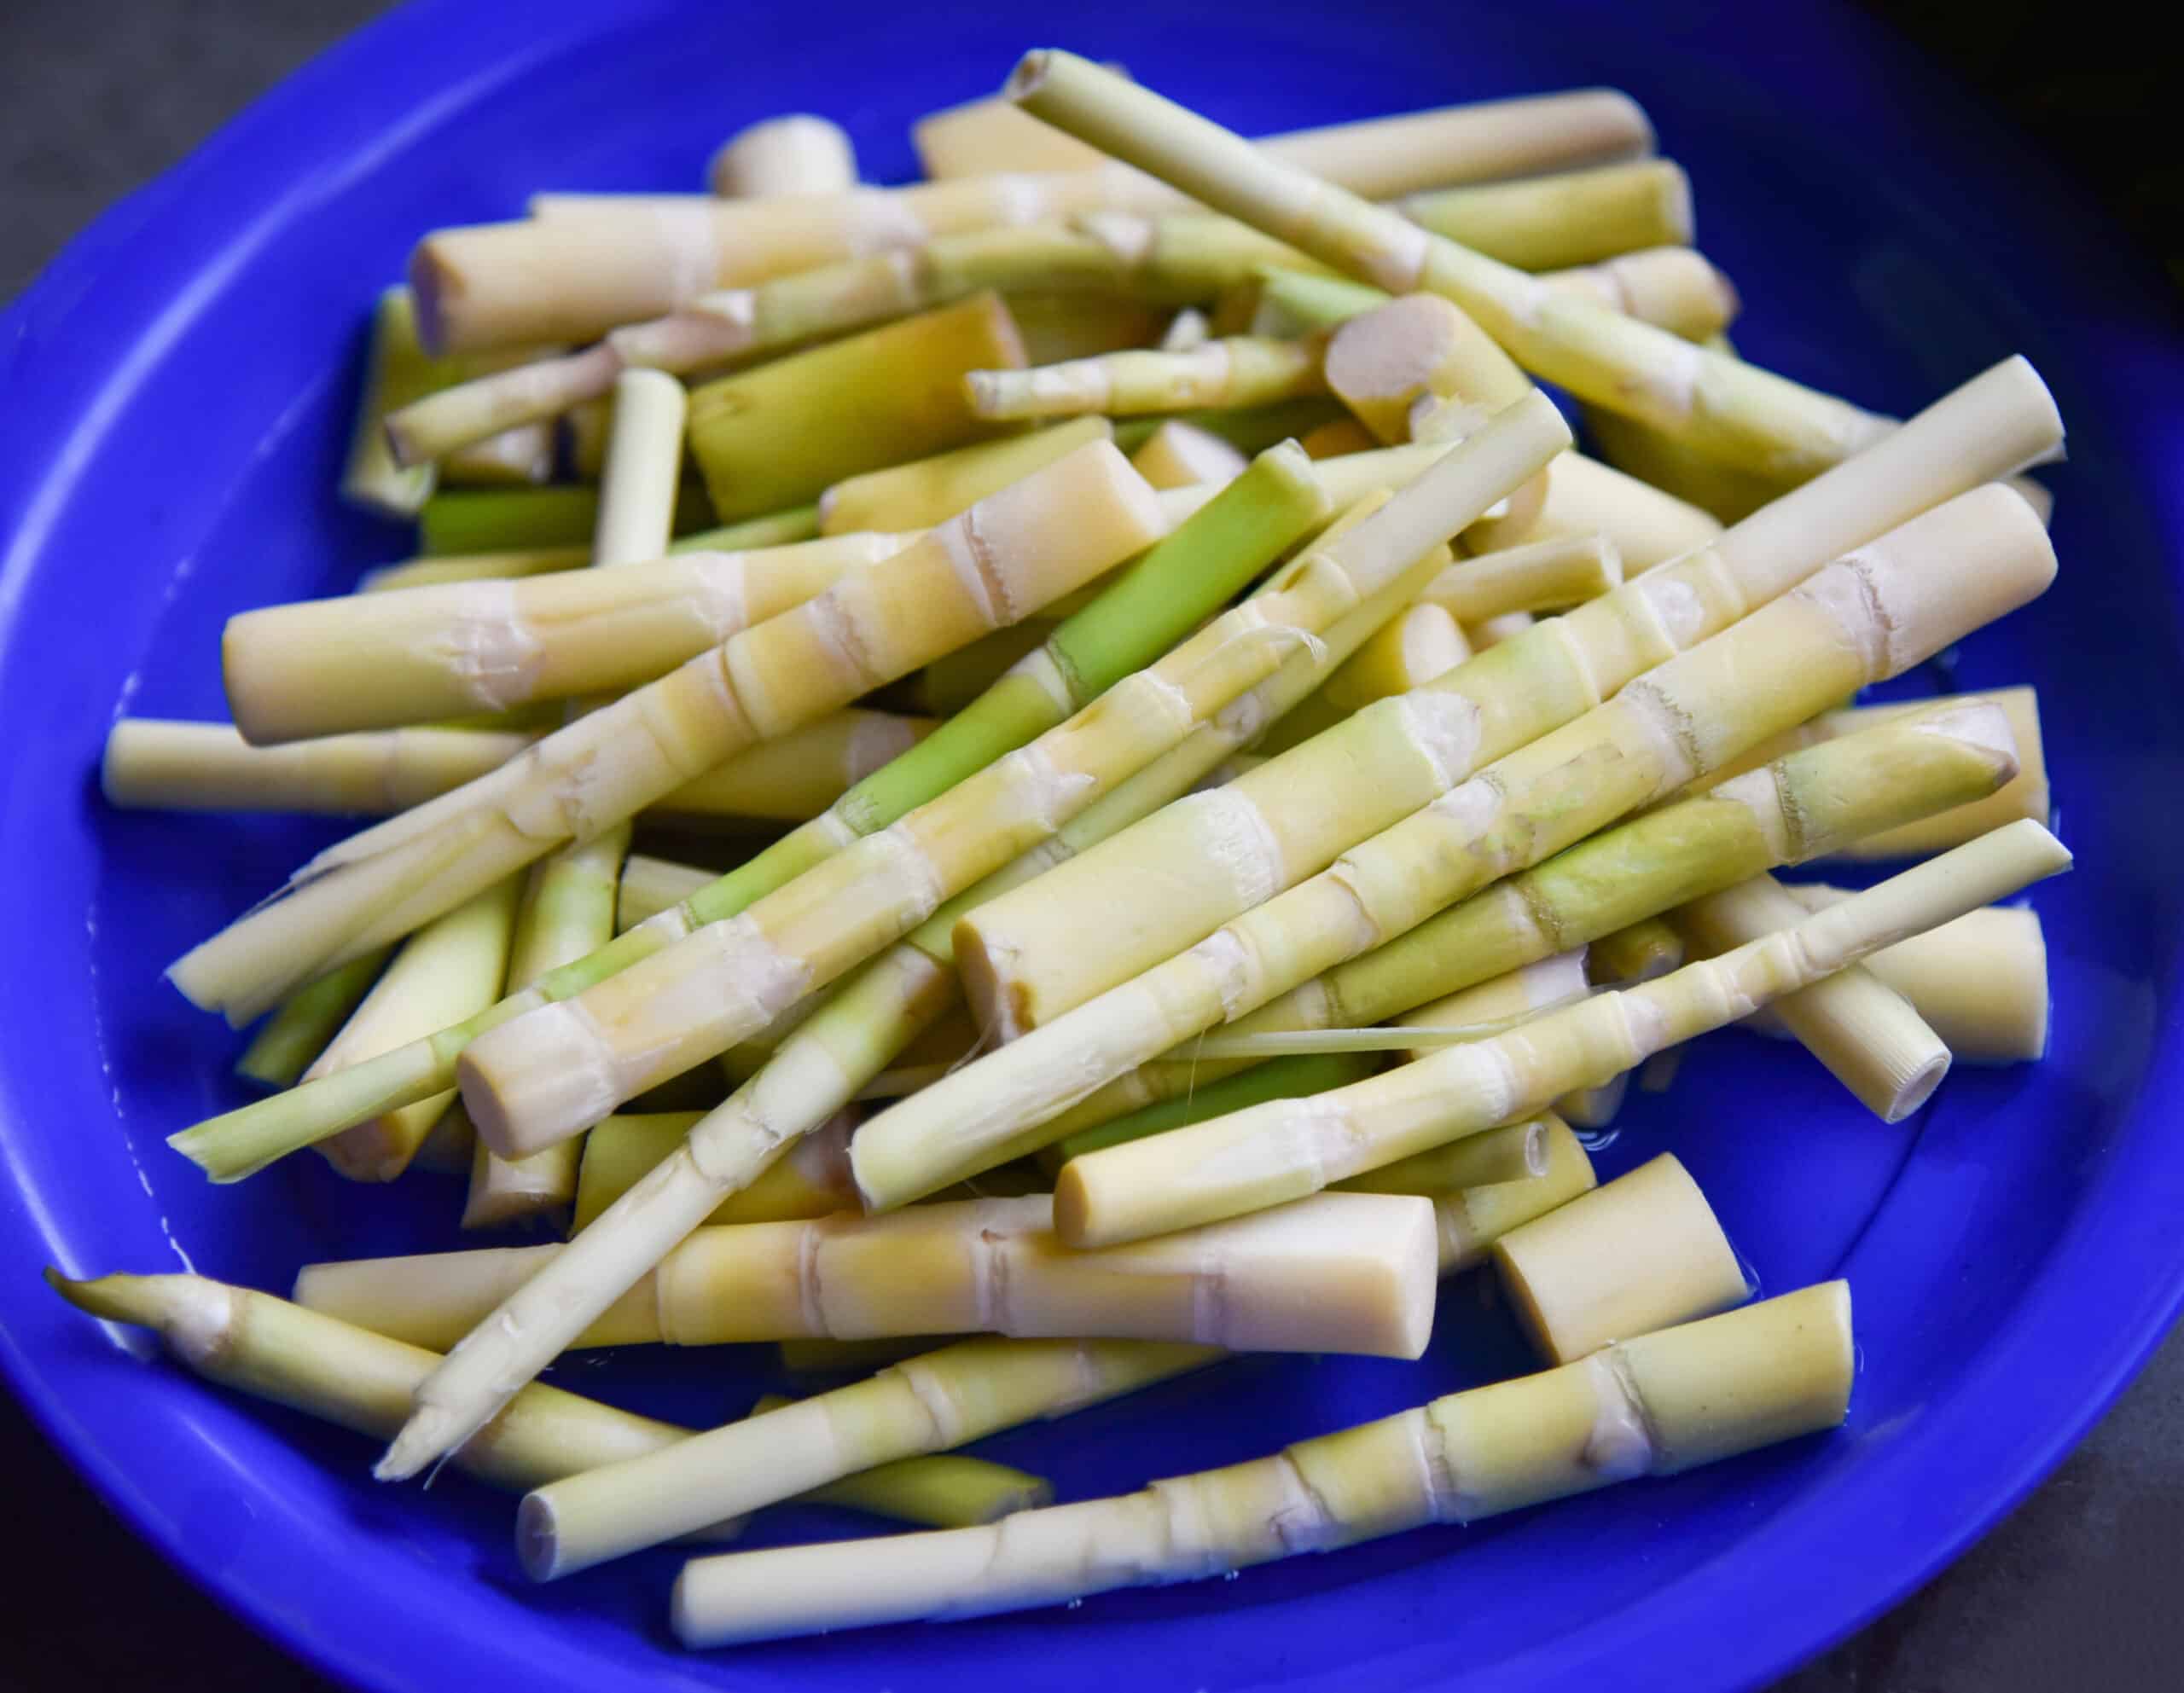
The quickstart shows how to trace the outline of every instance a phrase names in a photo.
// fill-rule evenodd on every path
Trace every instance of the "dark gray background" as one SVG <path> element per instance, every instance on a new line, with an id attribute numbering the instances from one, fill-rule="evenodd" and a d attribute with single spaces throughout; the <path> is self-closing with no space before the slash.
<path id="1" fill-rule="evenodd" d="M 2124 1693 L 2184 1685 L 2184 1608 L 2175 1590 L 2184 1527 L 2184 1336 L 2181 1334 L 2048 1484 L 1969 1555 L 1902 1608 L 1775 1690 L 1781 1693 L 1991 1693 L 2097 1686 Z M 295 65 L 381 9 L 371 0 L 0 0 L 0 301 L 17 292 L 76 230 L 113 200 L 160 171 Z M 206 1602 L 105 1510 L 3 1394 L 0 1394 L 0 1497 L 25 1539 L 0 1626 L 0 1686 L 32 1690 L 165 1686 L 171 1690 L 312 1689 L 325 1684 Z M 2148 258 L 2184 281 L 2175 150 L 2158 133 L 2157 52 L 2132 64 L 2079 7 L 2063 31 L 2046 0 L 1896 0 L 1879 8 L 2028 130 L 2140 235 Z"/>

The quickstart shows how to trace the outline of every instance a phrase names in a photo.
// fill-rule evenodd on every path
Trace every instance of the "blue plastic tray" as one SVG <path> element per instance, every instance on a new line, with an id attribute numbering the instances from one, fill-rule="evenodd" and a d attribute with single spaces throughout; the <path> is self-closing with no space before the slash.
<path id="1" fill-rule="evenodd" d="M 2184 358 L 2129 262 L 2042 167 L 1854 14 L 1690 4 L 1181 8 L 1052 3 L 1016 20 L 989 5 L 479 5 L 425 0 L 329 53 L 83 236 L 6 316 L 0 346 L 0 1354 L 28 1403 L 111 1499 L 216 1595 L 329 1671 L 373 1688 L 518 1682 L 537 1693 L 665 1687 L 956 1689 L 971 1675 L 1004 1687 L 1721 1689 L 1762 1682 L 1870 1617 L 1958 1552 L 2061 1457 L 2144 1358 L 2184 1295 L 2184 1151 L 2172 1132 L 2179 885 L 2177 539 L 2184 531 Z M 161 1138 L 239 1097 L 226 1071 L 238 1044 L 159 983 L 159 967 L 264 891 L 331 832 L 286 820 L 113 816 L 98 803 L 92 770 L 114 714 L 222 715 L 215 653 L 222 619 L 256 603 L 340 591 L 404 543 L 333 499 L 369 303 L 427 226 L 515 214 L 531 189 L 694 185 L 709 148 L 743 121 L 804 107 L 846 122 L 875 181 L 909 176 L 908 119 L 995 85 L 1021 49 L 1050 41 L 1126 61 L 1141 78 L 1252 132 L 1514 91 L 1612 82 L 1641 97 L 1698 183 L 1702 240 L 1745 293 L 1740 344 L 1757 360 L 1877 407 L 1908 411 L 2010 350 L 2029 353 L 2053 383 L 2073 433 L 2057 488 L 2062 582 L 2039 607 L 1968 642 L 1955 665 L 1962 683 L 2038 682 L 2075 876 L 2042 890 L 2058 1000 L 2053 1057 L 2036 1070 L 1956 1075 L 1914 1122 L 1887 1128 L 1864 1116 L 1802 1055 L 1732 1035 L 1703 1043 L 1666 1099 L 1634 1108 L 1604 1174 L 1666 1145 L 1690 1163 L 1769 1290 L 1848 1274 L 1866 1361 L 1848 1429 L 1677 1479 L 1188 1586 L 976 1624 L 897 1628 L 694 1658 L 665 1634 L 665 1554 L 540 1590 L 517 1572 L 506 1501 L 452 1479 L 429 1493 L 374 1486 L 365 1444 L 131 1358 L 37 1284 L 36 1270 L 199 1269 L 278 1289 L 303 1260 L 450 1244 L 460 1203 L 453 1182 L 355 1189 L 305 1157 L 237 1189 L 208 1188 Z M 1252 1360 L 983 1448 L 1051 1473 L 1069 1499 L 1242 1456 L 1522 1365 L 1503 1316 L 1457 1284 L 1426 1363 Z M 758 1348 L 572 1365 L 561 1380 L 696 1423 L 737 1412 L 764 1383 Z M 845 1533 L 850 1521 L 806 1510 L 763 1534 Z"/>

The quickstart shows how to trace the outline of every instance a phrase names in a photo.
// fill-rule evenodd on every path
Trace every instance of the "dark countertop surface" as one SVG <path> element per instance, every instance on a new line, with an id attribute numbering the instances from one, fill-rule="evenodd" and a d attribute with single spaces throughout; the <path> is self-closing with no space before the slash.
<path id="1" fill-rule="evenodd" d="M 1775 1693 L 2002 1693 L 2100 1686 L 2111 1693 L 2152 1693 L 2184 1684 L 2184 1615 L 2174 1584 L 2184 1539 L 2184 1332 L 2178 1333 L 2078 1451 L 1985 1541 L 1896 1610 L 1777 1688 Z M 107 203 L 179 159 L 220 123 L 305 58 L 381 9 L 375 0 L 0 0 L 0 302 L 19 290 L 72 235 Z M 35 1526 L 36 1548 L 14 1576 L 0 1634 L 0 1687 L 38 1690 L 162 1686 L 174 1692 L 326 1687 L 326 1683 L 227 1616 L 131 1534 L 48 1446 L 10 1398 L 0 1393 L 0 1492 L 17 1522 Z M 2105 181 L 2101 194 L 2183 281 L 2175 148 L 2156 136 L 2152 70 L 2092 61 L 2089 27 L 2053 55 L 2029 36 L 2043 0 L 1995 0 L 1976 9 L 1952 0 L 1910 0 L 1881 8 L 2009 108 L 2067 164 L 2096 155 L 2138 161 Z M 2117 148 L 2119 125 L 2152 146 Z"/>

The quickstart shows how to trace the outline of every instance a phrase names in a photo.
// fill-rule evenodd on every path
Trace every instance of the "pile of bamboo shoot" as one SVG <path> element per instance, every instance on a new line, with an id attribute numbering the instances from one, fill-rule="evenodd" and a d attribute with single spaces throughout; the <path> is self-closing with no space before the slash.
<path id="1" fill-rule="evenodd" d="M 1887 1128 L 1931 1099 L 1951 1065 L 2037 1060 L 2048 1009 L 2040 919 L 2005 900 L 2061 869 L 2031 689 L 1853 703 L 2039 596 L 2057 567 L 2031 467 L 2059 454 L 2063 427 L 2040 377 L 2013 358 L 1899 422 L 1769 374 L 1728 346 L 1737 293 L 1693 246 L 1693 188 L 1631 101 L 1605 90 L 1502 101 L 1244 142 L 1109 69 L 1037 51 L 999 98 L 932 114 L 915 131 L 927 182 L 867 187 L 839 126 L 795 113 L 731 136 L 694 194 L 537 196 L 520 218 L 427 234 L 377 315 L 344 497 L 419 525 L 420 549 L 334 600 L 237 610 L 222 646 L 231 724 L 118 720 L 102 773 L 113 805 L 369 817 L 169 971 L 192 1003 L 256 1029 L 235 1068 L 256 1096 L 171 1138 L 217 1182 L 312 1151 L 353 1181 L 467 1180 L 463 1227 L 534 1238 L 302 1267 L 288 1297 L 179 1274 L 51 1279 L 88 1313 L 156 1330 L 185 1368 L 385 1441 L 383 1480 L 457 1464 L 518 1493 L 516 1546 L 541 1581 L 802 1499 L 892 1517 L 921 1534 L 695 1557 L 673 1588 L 673 1628 L 691 1646 L 1056 1603 L 1118 1586 L 1181 1580 L 1704 1464 L 1842 1423 L 1854 1374 L 1849 1289 L 1835 1282 L 1755 1303 L 1727 1231 L 1670 1146 L 1603 1182 L 1590 1161 L 1631 1077 L 1658 1092 L 1682 1043 L 1740 1023 L 1800 1044 Z M 1114 1499 L 1056 1503 L 1046 1481 L 956 1448 L 1253 1351 L 1420 1356 L 1448 1278 L 1490 1275 L 1542 1370 Z M 698 1431 L 537 1383 L 566 1349 L 757 1341 L 834 1383 Z M 1857 891 L 1774 873 L 1885 860 L 1895 873 Z M 1582 447 L 1539 382 L 1583 406 Z"/>

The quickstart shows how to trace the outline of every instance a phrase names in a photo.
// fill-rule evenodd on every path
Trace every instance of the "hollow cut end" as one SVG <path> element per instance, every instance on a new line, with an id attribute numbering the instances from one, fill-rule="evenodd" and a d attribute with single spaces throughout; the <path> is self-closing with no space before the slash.
<path id="1" fill-rule="evenodd" d="M 1892 1123 L 1901 1122 L 1923 1106 L 1931 1098 L 1949 1070 L 1951 1056 L 1944 1047 L 1931 1056 L 1902 1080 L 1882 1114 L 1885 1122 Z"/>
<path id="2" fill-rule="evenodd" d="M 1019 102 L 1043 85 L 1048 78 L 1054 49 L 1036 49 L 1026 52 L 1014 68 L 1001 90 L 1002 98 Z"/>
<path id="3" fill-rule="evenodd" d="M 525 1572 L 533 1581 L 543 1583 L 561 1574 L 556 1513 L 552 1500 L 544 1493 L 536 1491 L 525 1495 L 519 1504 L 514 1536 L 517 1556 Z"/>

